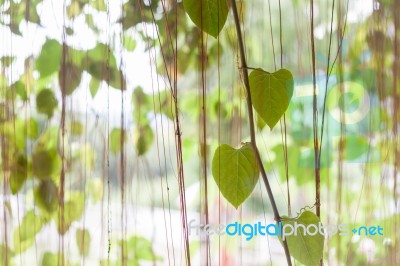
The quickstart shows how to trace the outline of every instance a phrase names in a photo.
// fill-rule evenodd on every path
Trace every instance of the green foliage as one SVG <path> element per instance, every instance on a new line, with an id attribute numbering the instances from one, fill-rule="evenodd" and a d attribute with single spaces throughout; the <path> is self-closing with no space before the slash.
<path id="1" fill-rule="evenodd" d="M 252 103 L 255 109 L 268 126 L 272 129 L 280 119 L 287 109 L 293 94 L 293 77 L 289 70 L 281 69 L 276 72 L 272 73 L 267 72 L 261 69 L 257 69 L 252 71 L 249 76 L 250 88 Z"/>
<path id="2" fill-rule="evenodd" d="M 282 225 L 290 224 L 294 227 L 295 222 L 299 225 L 303 225 L 306 227 L 310 225 L 315 225 L 310 230 L 312 233 L 316 231 L 318 232 L 315 235 L 305 234 L 304 228 L 298 225 L 297 235 L 292 234 L 287 236 L 286 235 L 286 239 L 291 256 L 301 263 L 307 266 L 313 266 L 318 265 L 321 259 L 323 254 L 324 244 L 324 236 L 319 233 L 319 227 L 320 219 L 312 212 L 308 211 L 304 211 L 297 219 L 291 219 L 286 217 L 282 217 Z"/>
<path id="3" fill-rule="evenodd" d="M 48 89 L 42 89 L 38 94 L 36 98 L 36 102 L 37 112 L 45 114 L 50 118 L 53 116 L 54 111 L 57 107 L 58 106 L 58 102 L 52 90 Z"/>
<path id="4" fill-rule="evenodd" d="M 219 34 L 223 27 L 227 19 L 228 14 L 229 10 L 226 0 L 183 0 L 185 10 L 195 25 L 199 27 L 203 31 L 207 33 L 216 38 Z"/>
<path id="5" fill-rule="evenodd" d="M 227 144 L 223 144 L 216 149 L 212 162 L 212 174 L 221 192 L 226 199 L 237 209 L 252 192 L 258 180 L 259 172 L 253 150 L 250 144 L 248 143 L 237 149 L 233 148 Z"/>
<path id="6" fill-rule="evenodd" d="M 90 242 L 91 240 L 89 231 L 86 229 L 77 229 L 76 232 L 76 237 L 77 245 L 79 252 L 81 256 L 88 256 L 88 255 L 90 251 Z"/>

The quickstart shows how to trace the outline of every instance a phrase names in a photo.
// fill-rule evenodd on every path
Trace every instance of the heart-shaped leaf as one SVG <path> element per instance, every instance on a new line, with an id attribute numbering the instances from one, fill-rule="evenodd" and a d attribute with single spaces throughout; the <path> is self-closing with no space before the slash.
<path id="1" fill-rule="evenodd" d="M 229 9 L 226 0 L 183 0 L 184 7 L 186 12 L 195 25 L 199 27 L 203 31 L 207 33 L 216 38 L 226 22 Z"/>
<path id="2" fill-rule="evenodd" d="M 249 76 L 250 88 L 252 103 L 255 109 L 268 126 L 272 129 L 280 119 L 288 107 L 293 94 L 293 77 L 290 71 L 285 69 L 281 69 L 276 72 L 272 73 L 267 72 L 261 69 L 257 69 L 252 71 Z"/>
<path id="3" fill-rule="evenodd" d="M 216 150 L 212 162 L 212 174 L 221 192 L 226 199 L 237 209 L 252 192 L 258 180 L 259 172 L 252 147 L 249 142 L 238 149 L 233 148 L 226 144 L 221 144 Z"/>
<path id="4" fill-rule="evenodd" d="M 282 223 L 284 227 L 287 223 L 288 224 L 292 225 L 294 229 L 297 223 L 297 234 L 292 233 L 291 235 L 288 235 L 284 238 L 286 239 L 291 256 L 301 263 L 307 266 L 311 266 L 319 265 L 319 261 L 321 260 L 323 254 L 324 242 L 324 236 L 319 231 L 319 227 L 320 219 L 312 212 L 308 211 L 304 211 L 297 219 L 289 219 L 282 217 Z M 307 232 L 304 232 L 303 224 Z M 287 228 L 288 232 L 291 230 Z"/>

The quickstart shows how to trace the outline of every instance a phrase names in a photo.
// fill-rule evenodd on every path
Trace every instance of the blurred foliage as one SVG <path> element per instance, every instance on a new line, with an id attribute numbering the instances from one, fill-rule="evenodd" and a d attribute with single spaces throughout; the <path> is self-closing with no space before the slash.
<path id="1" fill-rule="evenodd" d="M 81 220 L 89 202 L 99 204 L 108 192 L 104 179 L 104 146 L 109 145 L 110 173 L 116 173 L 114 164 L 123 148 L 128 152 L 132 151 L 143 159 L 155 160 L 156 156 L 153 148 L 158 144 L 161 130 L 156 128 L 162 118 L 165 127 L 179 116 L 182 124 L 183 158 L 192 176 L 198 176 L 197 167 L 193 167 L 193 158 L 202 158 L 218 145 L 216 139 L 233 147 L 248 138 L 244 96 L 237 70 L 237 39 L 233 23 L 229 16 L 230 0 L 217 7 L 222 15 L 218 18 L 213 7 L 205 17 L 198 14 L 199 2 L 213 6 L 217 1 L 139 1 L 135 0 L 123 1 L 122 14 L 106 29 L 99 20 L 107 17 L 111 1 L 99 0 L 72 0 L 66 2 L 65 34 L 74 38 L 78 20 L 95 36 L 93 45 L 85 49 L 68 41 L 63 41 L 50 34 L 46 35 L 40 50 L 19 60 L 25 53 L 0 57 L 0 129 L 2 174 L 0 181 L 12 195 L 29 195 L 27 202 L 33 201 L 35 207 L 24 210 L 18 226 L 11 231 L 12 245 L 0 244 L 0 265 L 5 255 L 12 258 L 34 246 L 36 236 L 53 222 L 61 236 L 75 229 L 73 225 Z M 395 159 L 393 151 L 396 142 L 387 136 L 394 126 L 394 115 L 400 122 L 400 112 L 391 109 L 393 98 L 393 43 L 394 1 L 382 0 L 364 20 L 347 22 L 346 35 L 338 54 L 343 62 L 344 70 L 339 68 L 336 60 L 325 89 L 326 51 L 329 39 L 329 30 L 323 30 L 323 37 L 316 39 L 318 84 L 318 102 L 322 103 L 327 89 L 327 107 L 324 138 L 322 142 L 321 181 L 327 193 L 338 190 L 337 171 L 339 157 L 349 164 L 359 163 L 371 181 L 367 186 L 367 194 L 373 186 L 379 187 L 384 201 L 390 199 L 394 189 L 381 177 L 383 164 L 393 166 Z M 311 80 L 308 69 L 309 43 L 304 33 L 309 33 L 309 22 L 303 10 L 308 10 L 308 4 L 303 1 L 282 1 L 283 27 L 282 45 L 284 67 L 294 71 L 284 79 L 294 81 L 295 91 L 286 91 L 287 98 L 279 102 L 279 113 L 272 117 L 261 110 L 270 98 L 253 94 L 258 132 L 257 138 L 269 176 L 277 175 L 279 182 L 286 182 L 286 163 L 279 122 L 282 115 L 286 114 L 288 176 L 295 192 L 306 195 L 314 181 L 314 153 L 312 141 L 312 98 L 299 88 L 307 90 Z M 249 65 L 265 69 L 264 77 L 284 92 L 282 84 L 275 77 L 279 60 L 277 44 L 272 48 L 270 37 L 265 31 L 271 27 L 276 43 L 279 30 L 276 4 L 272 4 L 273 26 L 267 19 L 265 1 L 241 2 Z M 76 105 L 68 106 L 63 140 L 60 125 L 63 100 L 70 104 L 79 91 L 86 90 L 95 101 L 109 88 L 129 94 L 132 113 L 128 114 L 129 128 L 112 125 L 106 133 L 100 133 L 104 124 L 96 113 L 96 121 L 88 121 Z M 0 3 L 0 25 L 9 28 L 13 36 L 22 37 L 30 28 L 25 25 L 42 26 L 43 0 L 20 1 L 7 0 Z M 347 261 L 342 257 L 336 259 L 348 265 L 382 265 L 393 250 L 400 237 L 395 235 L 393 223 L 398 217 L 390 216 L 376 222 L 384 224 L 388 231 L 385 246 L 382 239 L 376 240 L 377 256 L 373 263 L 359 252 L 360 244 L 349 239 L 339 242 L 335 237 L 328 243 L 344 254 L 348 253 L 352 261 Z M 153 88 L 129 85 L 128 77 L 142 75 L 125 70 L 121 55 L 131 56 L 137 52 L 156 56 Z M 370 105 L 369 113 L 355 124 L 346 124 L 341 141 L 342 125 L 330 112 L 334 109 L 354 113 L 363 101 L 363 95 L 353 90 L 340 95 L 341 81 L 360 84 L 368 94 Z M 153 250 L 151 241 L 138 235 L 116 242 L 117 249 L 135 250 L 126 257 L 128 265 L 140 265 L 140 261 L 161 261 Z M 94 238 L 85 227 L 75 230 L 76 244 L 81 256 L 88 256 Z M 317 1 L 319 30 L 330 23 L 330 11 L 326 1 Z M 60 258 L 71 264 L 63 254 L 46 252 L 41 259 L 41 265 L 56 265 Z M 345 185 L 343 198 L 348 199 L 345 206 L 352 210 L 356 197 L 350 185 Z M 207 136 L 200 145 L 198 124 L 206 113 Z M 252 193 L 255 183 L 251 182 L 252 189 L 245 192 L 235 206 L 248 197 L 262 202 L 263 198 L 256 192 Z M 60 176 L 63 165 L 69 184 L 61 199 Z M 360 214 L 372 213 L 372 196 L 360 205 Z M 202 73 L 206 76 L 204 106 L 199 86 Z M 22 65 L 24 72 L 19 76 L 8 74 Z M 178 96 L 173 93 L 174 77 L 171 72 L 177 76 Z M 17 214 L 7 201 L 3 204 L 11 215 Z M 353 173 L 344 172 L 344 182 L 350 183 Z M 122 103 L 110 101 L 108 109 L 112 109 Z M 301 200 L 294 203 L 295 207 L 311 203 Z M 251 79 L 255 85 L 265 89 L 265 84 Z M 338 45 L 335 37 L 331 51 L 337 51 Z M 229 167 L 244 163 L 228 160 Z M 109 182 L 116 186 L 119 174 Z M 115 26 L 123 31 L 109 32 Z M 333 37 L 341 33 L 334 27 Z M 343 154 L 338 153 L 339 146 L 343 146 Z M 58 213 L 63 205 L 63 217 Z M 111 265 L 122 265 L 120 260 Z M 322 110 L 317 119 L 322 120 Z M 335 54 L 331 52 L 331 64 Z M 189 178 L 188 184 L 196 182 Z M 400 93 L 400 78 L 397 93 Z M 329 199 L 336 204 L 335 197 Z M 201 29 L 213 37 L 208 37 Z"/>

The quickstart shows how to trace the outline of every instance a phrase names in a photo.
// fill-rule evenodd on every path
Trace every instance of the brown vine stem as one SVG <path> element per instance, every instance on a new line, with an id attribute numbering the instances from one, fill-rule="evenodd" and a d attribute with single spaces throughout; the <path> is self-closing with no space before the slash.
<path id="1" fill-rule="evenodd" d="M 243 79 L 246 92 L 246 97 L 248 113 L 249 124 L 250 130 L 251 144 L 254 151 L 258 166 L 259 166 L 262 178 L 264 182 L 268 195 L 273 211 L 275 220 L 277 223 L 281 221 L 281 219 L 267 176 L 266 172 L 263 166 L 262 160 L 256 143 L 254 121 L 250 88 L 247 65 L 245 55 L 244 42 L 242 36 L 239 17 L 235 0 L 232 3 L 232 8 L 237 35 L 238 39 L 239 51 L 241 66 L 239 69 L 241 69 L 243 75 Z M 283 245 L 287 263 L 290 266 L 292 265 L 290 254 L 286 240 L 283 240 Z"/>

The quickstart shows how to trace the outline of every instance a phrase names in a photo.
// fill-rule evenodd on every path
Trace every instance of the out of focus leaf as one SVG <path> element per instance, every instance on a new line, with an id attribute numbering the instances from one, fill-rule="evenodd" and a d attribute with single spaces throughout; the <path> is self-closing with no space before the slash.
<path id="1" fill-rule="evenodd" d="M 50 177 L 53 172 L 54 162 L 53 155 L 47 150 L 42 150 L 35 152 L 32 156 L 32 166 L 33 174 L 37 177 L 41 179 L 45 179 Z"/>
<path id="2" fill-rule="evenodd" d="M 21 189 L 28 176 L 28 160 L 25 154 L 21 153 L 16 156 L 16 158 L 13 162 L 12 168 L 10 176 L 10 185 L 11 191 L 14 195 L 15 194 Z"/>
<path id="3" fill-rule="evenodd" d="M 96 203 L 103 198 L 103 194 L 104 190 L 103 182 L 98 178 L 94 178 L 92 179 L 91 179 L 87 182 L 86 189 L 87 192 L 91 197 L 94 204 Z"/>
<path id="4" fill-rule="evenodd" d="M 125 132 L 124 132 L 119 128 L 113 128 L 110 134 L 110 150 L 115 154 L 120 151 L 122 147 L 121 144 L 121 137 L 123 134 L 123 138 L 122 143 L 125 141 L 126 137 Z"/>
<path id="5" fill-rule="evenodd" d="M 124 46 L 128 52 L 129 51 L 132 52 L 136 47 L 136 40 L 133 38 L 127 35 L 125 35 L 124 38 Z"/>
<path id="6" fill-rule="evenodd" d="M 45 43 L 42 48 L 38 58 L 37 57 L 36 63 L 36 67 L 40 74 L 40 78 L 44 78 L 58 71 L 61 62 L 62 48 L 60 44 L 55 40 L 50 39 L 45 42 Z"/>
<path id="7" fill-rule="evenodd" d="M 63 235 L 68 231 L 74 221 L 78 221 L 81 217 L 83 213 L 84 209 L 84 202 L 85 204 L 83 193 L 79 192 L 71 192 L 69 197 L 66 200 L 64 204 L 63 220 L 60 219 L 62 218 L 58 215 L 54 218 L 56 222 L 57 226 L 58 232 Z"/>
<path id="8" fill-rule="evenodd" d="M 70 125 L 71 134 L 78 136 L 79 136 L 83 133 L 84 129 L 84 126 L 78 121 L 73 121 Z"/>
<path id="9" fill-rule="evenodd" d="M 19 227 L 15 229 L 13 237 L 14 243 L 14 250 L 19 251 L 17 252 L 22 252 L 29 248 L 34 242 L 35 237 L 38 232 L 40 232 L 45 222 L 44 218 L 34 213 L 34 209 L 26 213 L 21 222 Z"/>
<path id="10" fill-rule="evenodd" d="M 59 80 L 59 84 L 62 93 L 70 96 L 79 85 L 81 81 L 82 70 L 80 69 L 75 65 L 71 63 L 67 63 L 66 62 L 64 72 L 60 67 L 58 82 Z"/>
<path id="11" fill-rule="evenodd" d="M 149 125 L 145 124 L 146 125 L 140 125 L 136 128 L 135 135 L 135 144 L 137 152 L 139 156 L 144 155 L 149 149 L 150 148 L 153 141 L 154 136 L 153 131 Z"/>
<path id="12" fill-rule="evenodd" d="M 34 191 L 34 196 L 36 204 L 43 210 L 47 212 L 47 213 L 51 213 L 55 211 L 57 209 L 59 200 L 58 191 L 58 189 L 52 180 L 48 179 L 46 179 L 41 181 L 39 185 Z"/>
<path id="13" fill-rule="evenodd" d="M 93 99 L 97 93 L 100 86 L 100 81 L 93 77 L 92 78 L 89 85 L 90 89 L 90 92 Z"/>
<path id="14" fill-rule="evenodd" d="M 54 266 L 58 265 L 71 266 L 70 262 L 65 258 L 63 254 L 56 254 L 48 252 L 45 252 L 42 259 L 41 266 Z"/>
<path id="15" fill-rule="evenodd" d="M 44 89 L 40 91 L 36 97 L 36 103 L 37 111 L 40 113 L 46 114 L 49 118 L 53 115 L 55 109 L 58 105 L 58 102 L 53 92 L 49 89 Z"/>
<path id="16" fill-rule="evenodd" d="M 86 229 L 77 229 L 76 232 L 76 240 L 78 249 L 81 256 L 88 256 L 88 255 L 90 251 L 90 242 L 91 240 L 89 231 Z"/>

